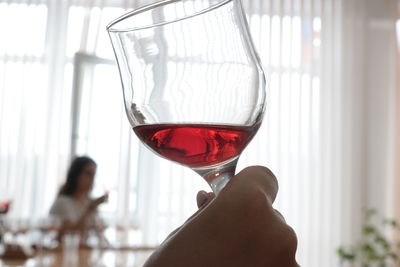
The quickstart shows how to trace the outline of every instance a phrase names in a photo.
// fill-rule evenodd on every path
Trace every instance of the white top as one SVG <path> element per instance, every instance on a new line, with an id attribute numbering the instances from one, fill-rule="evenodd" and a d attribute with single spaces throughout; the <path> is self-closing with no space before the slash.
<path id="1" fill-rule="evenodd" d="M 88 198 L 83 204 L 76 202 L 73 198 L 64 195 L 59 195 L 53 204 L 50 210 L 50 214 L 62 220 L 63 221 L 67 221 L 72 223 L 76 223 L 82 215 L 87 209 L 91 201 Z M 94 226 L 96 222 L 97 213 L 95 212 L 89 215 L 85 223 L 90 226 Z"/>

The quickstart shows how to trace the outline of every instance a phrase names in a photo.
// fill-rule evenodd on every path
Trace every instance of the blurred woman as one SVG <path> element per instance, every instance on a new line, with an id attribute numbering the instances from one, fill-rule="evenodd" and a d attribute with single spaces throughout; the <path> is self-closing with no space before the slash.
<path id="1" fill-rule="evenodd" d="M 93 159 L 86 157 L 77 157 L 72 162 L 67 174 L 67 178 L 50 210 L 51 215 L 61 220 L 62 224 L 60 231 L 60 238 L 67 231 L 71 231 L 78 232 L 81 237 L 81 244 L 85 244 L 88 236 L 89 230 L 94 230 L 100 242 L 106 242 L 102 233 L 103 226 L 97 212 L 97 207 L 107 201 L 108 195 L 106 194 L 101 197 L 91 200 L 90 195 L 94 182 L 97 166 Z"/>

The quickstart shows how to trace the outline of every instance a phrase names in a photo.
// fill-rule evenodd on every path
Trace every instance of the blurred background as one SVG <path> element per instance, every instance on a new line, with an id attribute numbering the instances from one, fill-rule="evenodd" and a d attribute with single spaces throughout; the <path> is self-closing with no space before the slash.
<path id="1" fill-rule="evenodd" d="M 278 176 L 280 191 L 276 205 L 296 231 L 299 239 L 298 260 L 303 267 L 334 267 L 340 265 L 340 258 L 336 251 L 338 247 L 355 245 L 362 236 L 365 209 L 372 208 L 385 218 L 400 219 L 400 89 L 399 56 L 400 10 L 400 2 L 395 0 L 243 0 L 252 34 L 269 81 L 266 115 L 261 128 L 240 159 L 238 169 L 257 164 L 268 166 Z M 47 215 L 66 176 L 70 162 L 76 155 L 88 155 L 97 162 L 98 168 L 92 195 L 96 198 L 109 191 L 109 202 L 100 206 L 99 213 L 108 226 L 118 226 L 119 222 L 128 222 L 134 230 L 125 241 L 132 246 L 156 246 L 174 229 L 196 210 L 195 197 L 198 190 L 210 191 L 207 184 L 189 169 L 160 158 L 141 145 L 132 131 L 124 112 L 121 85 L 110 42 L 105 27 L 112 20 L 126 12 L 154 1 L 136 0 L 0 0 L 0 201 L 12 202 L 6 218 L 39 220 Z M 398 232 L 388 231 L 387 240 L 399 240 Z M 109 239 L 115 239 L 116 231 L 106 230 Z"/>

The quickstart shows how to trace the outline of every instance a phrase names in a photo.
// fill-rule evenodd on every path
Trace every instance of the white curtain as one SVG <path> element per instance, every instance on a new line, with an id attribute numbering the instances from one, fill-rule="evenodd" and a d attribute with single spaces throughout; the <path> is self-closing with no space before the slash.
<path id="1" fill-rule="evenodd" d="M 280 192 L 276 205 L 295 229 L 299 238 L 298 259 L 302 266 L 339 266 L 334 250 L 340 245 L 349 244 L 358 239 L 363 207 L 375 207 L 385 214 L 394 216 L 396 207 L 395 194 L 395 168 L 398 164 L 399 147 L 396 143 L 396 121 L 399 117 L 396 59 L 396 0 L 243 0 L 254 39 L 269 80 L 267 113 L 262 127 L 239 161 L 238 171 L 248 165 L 259 164 L 269 166 L 276 174 L 280 182 Z M 111 190 L 110 203 L 101 209 L 104 217 L 133 220 L 141 230 L 140 243 L 157 244 L 195 210 L 195 193 L 202 188 L 208 190 L 207 184 L 189 170 L 159 158 L 140 145 L 129 126 L 121 108 L 121 90 L 105 25 L 127 10 L 144 4 L 149 1 L 19 0 L 0 2 L 0 198 L 13 198 L 12 217 L 39 217 L 46 213 L 65 177 L 71 154 L 88 154 L 98 162 L 99 167 L 94 195 Z"/>
<path id="2" fill-rule="evenodd" d="M 396 101 L 395 108 L 396 128 L 395 132 L 396 140 L 396 144 L 394 147 L 395 158 L 394 159 L 395 164 L 394 175 L 394 180 L 395 180 L 393 185 L 395 198 L 393 203 L 400 203 L 400 163 L 399 165 L 400 159 L 400 75 L 397 75 L 396 86 L 397 89 L 395 97 Z M 397 67 L 397 74 L 399 73 L 400 67 L 400 19 L 397 19 L 397 55 L 396 59 Z M 395 218 L 400 220 L 400 205 L 395 205 L 394 210 L 395 208 Z M 400 18 L 400 5 L 400 1 L 398 1 L 397 12 L 398 16 L 396 17 Z M 397 237 L 394 238 L 400 239 L 400 233 L 397 233 Z"/>

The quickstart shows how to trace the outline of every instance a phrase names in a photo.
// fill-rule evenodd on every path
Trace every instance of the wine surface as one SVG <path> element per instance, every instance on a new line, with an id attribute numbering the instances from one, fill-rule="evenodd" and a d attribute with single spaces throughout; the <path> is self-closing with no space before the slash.
<path id="1" fill-rule="evenodd" d="M 201 124 L 153 124 L 139 126 L 132 128 L 138 137 L 152 150 L 163 157 L 177 162 L 192 168 L 200 168 L 215 165 L 228 160 L 239 155 L 249 142 L 254 135 L 258 127 L 217 125 Z"/>

